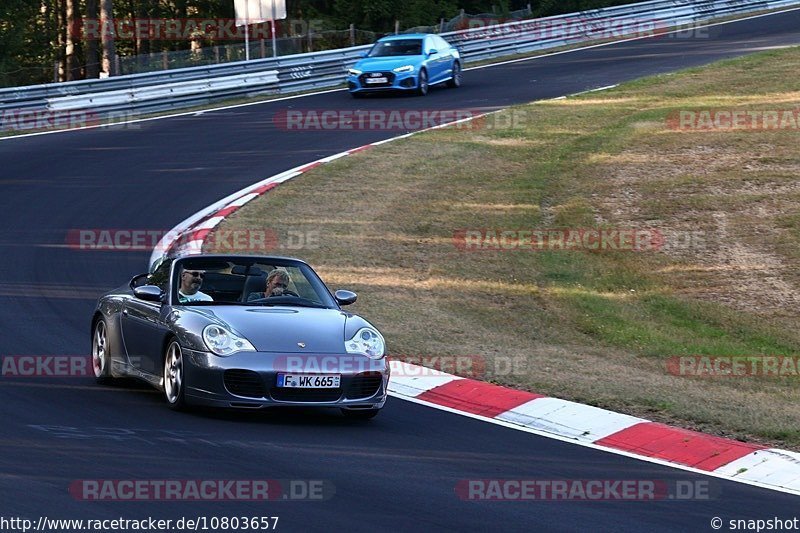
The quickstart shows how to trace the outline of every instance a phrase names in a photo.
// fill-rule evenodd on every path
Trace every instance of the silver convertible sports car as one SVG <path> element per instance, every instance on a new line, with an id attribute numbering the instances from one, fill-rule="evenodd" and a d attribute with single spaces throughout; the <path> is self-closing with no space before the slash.
<path id="1" fill-rule="evenodd" d="M 92 354 L 95 377 L 102 384 L 119 377 L 136 377 L 162 390 L 169 406 L 178 410 L 189 404 L 231 408 L 261 408 L 273 406 L 315 406 L 339 408 L 345 416 L 365 419 L 374 417 L 386 402 L 389 373 L 383 336 L 369 322 L 340 308 L 356 301 L 356 293 L 342 290 L 332 293 L 309 265 L 300 260 L 276 257 L 200 255 L 163 260 L 152 272 L 135 276 L 129 283 L 100 297 L 92 319 Z"/>

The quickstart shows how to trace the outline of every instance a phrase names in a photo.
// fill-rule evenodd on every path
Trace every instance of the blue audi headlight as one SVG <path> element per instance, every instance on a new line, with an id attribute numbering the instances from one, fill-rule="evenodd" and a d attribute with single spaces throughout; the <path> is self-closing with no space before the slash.
<path id="1" fill-rule="evenodd" d="M 415 67 L 412 65 L 403 65 L 405 66 L 398 67 L 393 69 L 393 72 L 398 73 L 412 73 L 415 71 Z"/>

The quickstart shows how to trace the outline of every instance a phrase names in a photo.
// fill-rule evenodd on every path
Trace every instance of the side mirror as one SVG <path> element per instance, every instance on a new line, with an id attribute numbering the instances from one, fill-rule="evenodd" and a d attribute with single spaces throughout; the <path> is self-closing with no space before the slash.
<path id="1" fill-rule="evenodd" d="M 134 288 L 134 296 L 139 299 L 147 301 L 156 302 L 161 302 L 163 295 L 163 291 L 158 286 L 150 285 L 145 285 Z"/>
<path id="2" fill-rule="evenodd" d="M 368 51 L 360 51 L 362 52 L 358 52 L 357 56 L 360 58 L 364 58 L 367 57 L 368 53 Z"/>
<path id="3" fill-rule="evenodd" d="M 129 287 L 132 289 L 139 285 L 140 281 L 150 275 L 148 274 L 150 273 L 143 273 L 135 276 L 131 279 L 129 283 Z"/>
<path id="4" fill-rule="evenodd" d="M 438 51 L 435 49 L 430 49 L 427 54 L 429 57 L 434 55 L 438 54 Z"/>
<path id="5" fill-rule="evenodd" d="M 338 304 L 342 306 L 350 305 L 356 302 L 357 298 L 357 294 L 353 292 L 345 290 L 338 290 L 334 292 L 334 297 Z"/>

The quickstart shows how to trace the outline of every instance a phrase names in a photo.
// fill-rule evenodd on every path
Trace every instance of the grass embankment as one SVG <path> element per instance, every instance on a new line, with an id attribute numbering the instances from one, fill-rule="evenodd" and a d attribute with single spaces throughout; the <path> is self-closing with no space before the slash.
<path id="1" fill-rule="evenodd" d="M 800 133 L 796 127 L 772 131 L 675 131 L 667 118 L 684 109 L 782 110 L 795 108 L 800 96 L 793 73 L 800 67 L 800 50 L 791 48 L 625 84 L 615 90 L 518 107 L 504 112 L 518 117 L 515 127 L 466 130 L 448 129 L 425 133 L 333 162 L 285 184 L 236 213 L 221 228 L 267 228 L 320 231 L 320 246 L 297 253 L 317 268 L 331 287 L 355 289 L 361 295 L 354 309 L 382 328 L 393 354 L 436 355 L 478 354 L 489 360 L 514 357 L 526 361 L 525 370 L 485 376 L 495 382 L 720 434 L 800 449 L 800 378 L 686 378 L 667 373 L 666 359 L 689 354 L 718 355 L 796 354 L 800 339 L 798 268 L 800 244 Z M 453 232 L 468 228 L 536 229 L 540 228 L 657 228 L 668 235 L 668 245 L 659 252 L 522 251 L 506 252 L 463 252 L 453 245 Z M 701 235 L 690 243 L 674 239 L 675 235 Z"/>

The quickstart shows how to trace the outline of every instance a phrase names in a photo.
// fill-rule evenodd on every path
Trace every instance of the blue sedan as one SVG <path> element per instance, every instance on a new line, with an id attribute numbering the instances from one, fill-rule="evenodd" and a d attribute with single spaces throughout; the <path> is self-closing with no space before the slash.
<path id="1" fill-rule="evenodd" d="M 423 96 L 428 92 L 430 86 L 445 82 L 451 87 L 455 88 L 461 86 L 462 74 L 462 61 L 458 49 L 437 35 L 431 34 L 408 34 L 390 36 L 381 39 L 374 44 L 371 50 L 348 71 L 348 89 L 355 98 L 367 93 L 391 90 L 398 91 L 410 91 Z"/>

